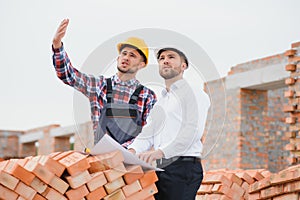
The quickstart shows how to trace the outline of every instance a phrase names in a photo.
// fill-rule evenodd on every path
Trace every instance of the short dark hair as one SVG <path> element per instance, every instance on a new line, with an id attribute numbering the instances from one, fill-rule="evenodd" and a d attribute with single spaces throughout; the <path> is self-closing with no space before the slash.
<path id="1" fill-rule="evenodd" d="M 138 53 L 143 57 L 143 61 L 146 63 L 147 63 L 147 59 L 145 55 L 141 50 L 134 46 L 129 44 L 123 44 L 120 48 L 119 52 L 120 50 L 120 52 L 126 47 L 132 48 L 136 50 L 137 50 Z"/>
<path id="2" fill-rule="evenodd" d="M 181 58 L 183 58 L 184 61 L 187 65 L 188 68 L 188 60 L 184 53 L 181 51 L 175 48 L 169 47 L 164 48 L 160 49 L 157 53 L 157 58 L 158 60 L 162 52 L 163 53 L 165 51 L 173 51 L 179 54 Z"/>

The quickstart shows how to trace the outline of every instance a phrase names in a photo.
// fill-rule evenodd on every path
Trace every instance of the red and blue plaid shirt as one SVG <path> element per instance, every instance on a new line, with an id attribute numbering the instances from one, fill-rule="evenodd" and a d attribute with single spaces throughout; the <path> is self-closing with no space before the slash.
<path id="1" fill-rule="evenodd" d="M 91 112 L 91 119 L 93 123 L 93 128 L 94 132 L 96 131 L 101 113 L 102 108 L 107 101 L 106 96 L 106 87 L 107 83 L 105 77 L 101 75 L 99 76 L 89 75 L 81 72 L 72 66 L 71 62 L 63 46 L 57 50 L 52 48 L 53 52 L 53 64 L 55 68 L 58 78 L 62 80 L 66 84 L 73 87 L 77 90 L 84 94 L 88 98 L 90 102 Z M 138 80 L 134 79 L 125 82 L 121 81 L 117 75 L 111 77 L 112 81 L 113 97 L 115 103 L 128 103 L 131 96 L 135 90 L 138 85 L 140 84 Z M 139 110 L 142 114 L 142 125 L 146 125 L 146 119 L 148 116 L 150 111 L 157 100 L 155 93 L 147 87 L 143 87 L 145 88 L 140 92 L 137 104 Z M 124 146 L 128 146 L 125 143 Z"/>

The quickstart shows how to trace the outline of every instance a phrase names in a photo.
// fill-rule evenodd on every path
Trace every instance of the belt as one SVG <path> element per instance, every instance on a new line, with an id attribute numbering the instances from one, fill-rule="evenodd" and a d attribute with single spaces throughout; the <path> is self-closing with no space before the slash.
<path id="1" fill-rule="evenodd" d="M 178 157 L 173 157 L 168 159 L 162 158 L 163 159 L 159 159 L 155 162 L 157 162 L 157 167 L 164 167 L 171 164 L 176 161 L 183 162 L 192 162 L 197 163 L 195 162 L 199 162 L 202 160 L 198 157 L 188 156 L 176 156 Z"/>

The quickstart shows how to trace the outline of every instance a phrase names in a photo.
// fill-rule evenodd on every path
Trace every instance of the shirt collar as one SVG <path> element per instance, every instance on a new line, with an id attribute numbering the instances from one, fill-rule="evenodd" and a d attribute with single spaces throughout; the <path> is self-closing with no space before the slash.
<path id="1" fill-rule="evenodd" d="M 112 81 L 119 85 L 128 86 L 136 85 L 140 83 L 139 82 L 136 78 L 131 79 L 127 81 L 123 81 L 119 78 L 117 74 L 116 74 L 112 77 Z"/>
<path id="2" fill-rule="evenodd" d="M 181 79 L 179 80 L 178 80 L 175 82 L 170 86 L 170 90 L 169 92 L 175 91 L 176 90 L 180 88 L 185 84 L 186 84 L 186 80 L 182 79 Z M 166 96 L 168 92 L 165 87 L 162 91 L 162 96 Z"/>

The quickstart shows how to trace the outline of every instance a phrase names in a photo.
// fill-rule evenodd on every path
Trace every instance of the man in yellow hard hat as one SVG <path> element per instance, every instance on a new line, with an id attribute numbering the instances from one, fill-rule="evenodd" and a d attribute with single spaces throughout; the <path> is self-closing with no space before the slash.
<path id="1" fill-rule="evenodd" d="M 136 137 L 146 123 L 146 119 L 150 111 L 157 100 L 155 93 L 148 88 L 140 84 L 136 77 L 138 71 L 146 66 L 148 62 L 148 48 L 145 42 L 141 38 L 131 37 L 117 45 L 119 55 L 117 59 L 117 66 L 118 72 L 110 78 L 106 78 L 102 75 L 98 76 L 90 75 L 81 72 L 73 66 L 63 46 L 62 39 L 65 35 L 69 23 L 69 19 L 64 19 L 59 26 L 54 36 L 52 45 L 53 55 L 53 62 L 58 78 L 68 85 L 79 91 L 89 98 L 91 110 L 91 118 L 93 123 L 94 137 L 94 145 L 98 142 L 104 134 L 108 134 L 125 147 L 131 143 L 132 139 Z"/>

